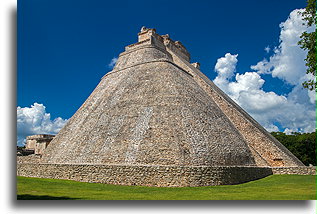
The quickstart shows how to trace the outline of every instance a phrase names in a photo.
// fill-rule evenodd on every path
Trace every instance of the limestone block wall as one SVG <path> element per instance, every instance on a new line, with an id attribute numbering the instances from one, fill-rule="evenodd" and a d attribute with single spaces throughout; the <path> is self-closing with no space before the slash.
<path id="1" fill-rule="evenodd" d="M 167 37 L 164 41 L 165 46 L 176 54 L 180 57 L 188 62 L 190 61 L 190 55 L 187 51 L 185 47 L 178 41 L 175 42 L 168 38 Z"/>
<path id="2" fill-rule="evenodd" d="M 298 159 L 273 137 L 259 124 L 239 106 L 235 103 L 211 81 L 202 73 L 192 65 L 175 54 L 169 48 L 168 50 L 172 56 L 174 62 L 192 75 L 195 80 L 208 95 L 215 101 L 222 111 L 230 120 L 247 142 L 258 166 L 270 166 L 274 167 L 291 166 L 304 166 Z"/>
<path id="3" fill-rule="evenodd" d="M 55 135 L 41 134 L 40 135 L 36 135 L 28 136 L 26 139 L 26 149 L 30 150 L 34 150 L 34 154 L 43 154 L 44 151 L 49 144 L 52 140 Z"/>
<path id="4" fill-rule="evenodd" d="M 153 186 L 164 187 L 205 186 L 219 185 L 236 184 L 242 183 L 262 178 L 272 174 L 271 168 L 259 167 L 228 167 L 190 166 L 156 166 L 136 165 L 132 166 L 128 165 L 115 165 L 65 164 L 39 164 L 25 163 L 23 164 L 17 164 L 17 176 L 35 177 L 72 180 L 84 182 L 91 182 L 112 184 L 121 185 L 132 185 Z"/>
<path id="5" fill-rule="evenodd" d="M 238 184 L 262 178 L 272 174 L 316 174 L 316 168 L 298 167 L 303 164 L 268 133 L 253 119 L 197 69 L 189 63 L 190 56 L 183 44 L 155 34 L 155 30 L 143 30 L 139 35 L 139 42 L 126 47 L 126 51 L 121 54 L 113 71 L 105 75 L 94 91 L 47 148 L 42 157 L 18 157 L 17 175 L 22 176 L 73 180 L 78 181 L 125 185 L 159 186 L 166 187 L 199 186 Z"/>
<path id="6" fill-rule="evenodd" d="M 36 142 L 36 140 L 31 139 L 27 139 L 26 142 L 26 149 L 31 150 L 35 150 Z"/>
<path id="7" fill-rule="evenodd" d="M 150 62 L 162 60 L 168 61 L 172 60 L 170 54 L 163 49 L 152 44 L 143 44 L 141 45 L 137 45 L 130 49 L 120 54 L 113 71 L 108 73 L 109 74 L 116 71 L 132 67 L 133 66 L 142 64 Z"/>
<path id="8" fill-rule="evenodd" d="M 134 52 L 125 55 L 127 61 L 119 59 L 116 68 L 122 66 L 126 63 L 134 66 L 106 75 L 87 100 L 55 138 L 45 151 L 42 159 L 43 163 L 73 163 L 124 164 L 173 165 L 210 165 L 214 166 L 255 165 L 253 157 L 246 142 L 217 105 L 195 81 L 192 76 L 180 69 L 172 63 L 156 61 L 135 65 L 139 60 L 134 60 L 135 57 L 147 59 L 151 56 L 156 60 L 169 55 L 156 48 L 151 47 L 145 48 L 140 49 L 136 48 Z"/>
<path id="9" fill-rule="evenodd" d="M 272 170 L 273 174 L 289 174 L 306 175 L 316 175 L 316 166 L 309 167 L 305 166 L 301 167 L 272 167 Z"/>
<path id="10" fill-rule="evenodd" d="M 17 163 L 39 163 L 41 158 L 40 157 L 39 155 L 31 154 L 33 155 L 21 156 L 17 156 Z"/>

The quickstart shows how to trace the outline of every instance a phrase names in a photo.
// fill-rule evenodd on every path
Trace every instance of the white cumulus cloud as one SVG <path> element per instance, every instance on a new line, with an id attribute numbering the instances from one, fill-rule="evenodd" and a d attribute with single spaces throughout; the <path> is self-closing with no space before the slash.
<path id="1" fill-rule="evenodd" d="M 57 134 L 62 127 L 66 124 L 67 120 L 60 117 L 56 118 L 52 121 L 51 118 L 50 113 L 46 113 L 46 107 L 42 104 L 35 103 L 29 107 L 17 107 L 17 145 L 24 145 L 26 136 L 37 134 Z"/>
<path id="2" fill-rule="evenodd" d="M 215 70 L 218 74 L 214 81 L 215 83 L 262 125 L 269 131 L 278 131 L 277 123 L 285 133 L 298 132 L 310 132 L 315 131 L 315 104 L 316 96 L 315 92 L 304 89 L 301 84 L 305 80 L 313 77 L 306 74 L 305 57 L 307 52 L 301 49 L 297 44 L 300 38 L 301 33 L 305 31 L 311 31 L 303 23 L 301 16 L 298 12 L 303 10 L 293 10 L 287 20 L 279 25 L 281 29 L 279 46 L 274 48 L 272 55 L 269 59 L 265 59 L 250 67 L 256 72 L 246 72 L 242 74 L 235 74 L 238 60 L 236 55 L 228 53 L 223 57 L 217 60 Z M 272 91 L 264 91 L 262 87 L 266 82 L 261 76 L 263 74 L 269 74 L 273 77 L 279 78 L 292 86 L 292 91 L 286 95 L 279 95 Z"/>
<path id="3" fill-rule="evenodd" d="M 264 51 L 267 53 L 269 53 L 271 49 L 270 48 L 269 46 L 268 46 L 264 48 Z"/>
<path id="4" fill-rule="evenodd" d="M 225 56 L 218 59 L 216 64 L 215 67 L 216 72 L 217 70 L 218 75 L 215 79 L 214 81 L 217 85 L 225 87 L 234 74 L 236 70 L 236 65 L 238 61 L 237 59 L 238 55 L 233 55 L 229 53 L 228 52 Z"/>
<path id="5" fill-rule="evenodd" d="M 108 65 L 108 67 L 112 69 L 115 65 L 118 59 L 119 58 L 114 57 L 114 59 L 113 57 Z"/>
<path id="6" fill-rule="evenodd" d="M 288 19 L 280 24 L 281 32 L 279 38 L 280 42 L 279 46 L 274 48 L 274 53 L 269 59 L 265 59 L 259 62 L 255 65 L 251 66 L 251 69 L 255 70 L 259 73 L 268 73 L 275 77 L 285 80 L 288 84 L 296 85 L 300 82 L 310 77 L 303 74 L 303 70 L 306 70 L 305 64 L 304 60 L 306 57 L 307 52 L 301 49 L 299 45 L 297 44 L 300 39 L 300 35 L 305 31 L 312 31 L 314 27 L 307 28 L 302 19 L 302 17 L 299 12 L 303 12 L 303 9 L 296 9 L 290 13 Z"/>

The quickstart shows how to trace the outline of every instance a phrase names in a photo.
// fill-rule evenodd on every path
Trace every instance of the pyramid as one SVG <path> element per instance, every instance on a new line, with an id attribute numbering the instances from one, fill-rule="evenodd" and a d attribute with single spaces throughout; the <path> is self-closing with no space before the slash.
<path id="1" fill-rule="evenodd" d="M 271 167 L 293 167 L 304 166 L 301 162 L 247 113 L 222 91 L 199 70 L 199 63 L 190 63 L 190 55 L 181 42 L 172 40 L 168 35 L 158 35 L 155 30 L 143 27 L 138 35 L 138 42 L 125 47 L 125 51 L 120 54 L 115 66 L 112 71 L 106 74 L 92 93 L 48 146 L 40 160 L 40 166 L 35 169 L 34 176 L 62 178 L 92 182 L 97 182 L 130 185 L 165 186 L 198 186 L 240 183 L 264 177 L 273 173 Z"/>

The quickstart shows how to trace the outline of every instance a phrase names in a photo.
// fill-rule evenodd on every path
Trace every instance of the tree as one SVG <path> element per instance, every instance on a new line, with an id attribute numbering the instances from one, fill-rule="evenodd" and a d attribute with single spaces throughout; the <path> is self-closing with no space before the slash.
<path id="1" fill-rule="evenodd" d="M 314 32 L 303 32 L 300 37 L 301 39 L 298 43 L 302 49 L 307 50 L 308 50 L 308 52 L 305 60 L 306 62 L 307 69 L 306 73 L 308 74 L 312 74 L 315 78 L 304 82 L 303 85 L 304 88 L 308 88 L 310 90 L 314 90 L 314 88 L 317 92 L 316 81 L 316 27 Z M 305 9 L 302 13 L 303 19 L 306 23 L 305 23 L 308 27 L 317 25 L 316 24 L 316 0 L 307 0 L 307 5 Z"/>
<path id="2" fill-rule="evenodd" d="M 281 132 L 272 132 L 271 134 L 279 141 L 291 152 L 300 160 L 306 165 L 312 164 L 316 166 L 316 132 L 308 133 L 293 133 L 290 135 L 286 135 L 285 133 Z"/>

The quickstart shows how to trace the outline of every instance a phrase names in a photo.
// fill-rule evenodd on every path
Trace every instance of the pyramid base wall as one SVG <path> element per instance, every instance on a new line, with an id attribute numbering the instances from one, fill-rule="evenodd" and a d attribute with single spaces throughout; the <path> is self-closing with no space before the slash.
<path id="1" fill-rule="evenodd" d="M 221 185 L 238 184 L 262 178 L 272 174 L 271 168 L 265 167 L 220 167 L 198 166 L 142 166 L 120 165 L 101 165 L 79 164 L 47 164 L 25 163 L 17 163 L 17 176 L 63 179 L 85 182 L 102 183 L 120 185 L 127 185 L 150 186 L 164 187 L 207 186 Z"/>
<path id="2" fill-rule="evenodd" d="M 306 175 L 316 175 L 316 166 L 312 166 L 310 167 L 306 166 L 302 166 L 300 167 L 272 167 L 272 170 L 273 174 L 289 174 Z"/>

